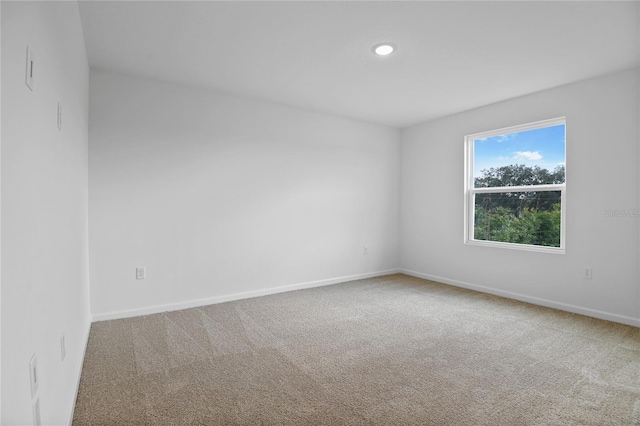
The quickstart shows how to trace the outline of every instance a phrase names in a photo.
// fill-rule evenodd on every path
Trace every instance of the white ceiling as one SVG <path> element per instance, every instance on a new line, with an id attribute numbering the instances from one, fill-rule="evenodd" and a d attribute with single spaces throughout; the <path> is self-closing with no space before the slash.
<path id="1" fill-rule="evenodd" d="M 80 10 L 91 67 L 179 83 L 402 128 L 423 121 L 603 74 L 638 66 L 640 53 L 639 25 L 640 19 L 639 2 L 397 2 L 299 2 L 81 1 Z M 390 57 L 376 57 L 370 52 L 373 45 L 388 40 L 399 47 Z"/>

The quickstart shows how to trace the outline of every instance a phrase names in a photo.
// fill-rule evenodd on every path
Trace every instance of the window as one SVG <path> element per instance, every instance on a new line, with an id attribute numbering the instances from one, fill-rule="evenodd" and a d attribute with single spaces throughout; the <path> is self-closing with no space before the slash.
<path id="1" fill-rule="evenodd" d="M 564 253 L 565 205 L 565 118 L 559 118 L 465 136 L 465 243 L 470 244 L 559 253 Z"/>

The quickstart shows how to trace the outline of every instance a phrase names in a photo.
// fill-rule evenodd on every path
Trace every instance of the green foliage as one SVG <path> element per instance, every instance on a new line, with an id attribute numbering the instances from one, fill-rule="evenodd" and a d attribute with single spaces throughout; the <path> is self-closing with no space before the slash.
<path id="1" fill-rule="evenodd" d="M 509 192 L 486 194 L 476 194 L 474 239 L 483 240 L 555 247 L 560 247 L 561 211 L 561 191 L 529 191 L 527 192 Z M 563 166 L 557 167 L 553 173 L 538 167 L 527 167 L 523 165 L 511 165 L 482 171 L 482 177 L 475 178 L 475 187 L 516 186 L 523 185 L 564 183 L 565 170 Z"/>
<path id="2" fill-rule="evenodd" d="M 496 168 L 485 169 L 481 171 L 482 177 L 475 178 L 475 187 L 490 187 L 513 186 L 529 185 L 550 184 L 559 184 L 565 182 L 565 167 L 561 165 L 556 167 L 552 173 L 546 169 L 542 169 L 538 166 L 530 167 L 523 165 L 510 165 Z"/>

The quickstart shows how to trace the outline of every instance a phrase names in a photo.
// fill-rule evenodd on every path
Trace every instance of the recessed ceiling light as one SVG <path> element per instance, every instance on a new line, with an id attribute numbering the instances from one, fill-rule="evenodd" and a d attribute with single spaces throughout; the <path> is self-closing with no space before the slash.
<path id="1" fill-rule="evenodd" d="M 384 43 L 374 46 L 373 51 L 376 55 L 382 56 L 386 56 L 394 52 L 395 48 L 395 46 L 389 43 Z"/>

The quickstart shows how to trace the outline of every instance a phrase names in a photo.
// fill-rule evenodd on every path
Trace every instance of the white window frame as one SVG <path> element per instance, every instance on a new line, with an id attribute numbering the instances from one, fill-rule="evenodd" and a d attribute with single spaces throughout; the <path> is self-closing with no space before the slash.
<path id="1" fill-rule="evenodd" d="M 490 187 L 474 188 L 474 144 L 475 140 L 507 134 L 520 132 L 565 124 L 565 136 L 566 134 L 566 117 L 559 117 L 553 119 L 545 120 L 478 133 L 465 136 L 465 186 L 464 209 L 465 213 L 464 226 L 464 243 L 471 245 L 512 249 L 559 254 L 565 254 L 566 203 L 566 165 L 565 168 L 565 183 L 561 184 L 530 185 L 522 186 Z M 551 247 L 526 244 L 481 240 L 474 239 L 475 198 L 475 194 L 514 192 L 527 192 L 530 191 L 561 191 L 561 206 L 560 247 Z M 566 160 L 566 136 L 565 138 L 565 162 Z"/>

